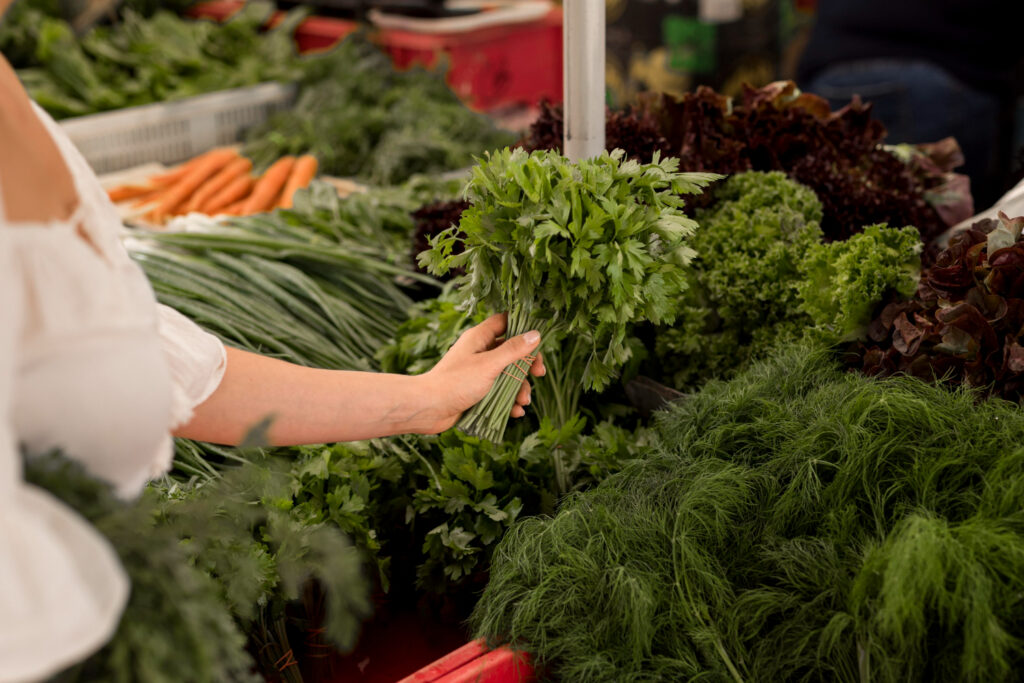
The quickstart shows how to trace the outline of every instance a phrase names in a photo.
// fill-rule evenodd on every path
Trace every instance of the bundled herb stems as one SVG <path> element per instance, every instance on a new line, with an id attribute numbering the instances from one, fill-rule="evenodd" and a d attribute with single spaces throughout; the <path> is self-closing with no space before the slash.
<path id="1" fill-rule="evenodd" d="M 527 379 L 530 368 L 537 356 L 527 356 L 506 368 L 484 398 L 463 416 L 457 426 L 467 433 L 496 442 L 501 441 L 509 413 L 514 405 L 516 396 L 520 390 L 523 381 Z M 543 338 L 551 327 L 534 320 L 527 310 L 519 307 L 509 311 L 505 337 L 510 338 L 534 330 L 540 332 Z"/>
<path id="2" fill-rule="evenodd" d="M 657 154 L 649 164 L 625 160 L 621 149 L 574 165 L 558 153 L 505 150 L 486 157 L 475 167 L 465 193 L 472 206 L 463 213 L 460 223 L 431 240 L 432 248 L 419 257 L 434 275 L 461 267 L 467 269 L 459 292 L 466 311 L 482 303 L 487 309 L 509 311 L 508 337 L 538 329 L 545 354 L 558 354 L 560 341 L 570 335 L 586 341 L 586 348 L 565 376 L 580 378 L 576 391 L 604 388 L 632 353 L 626 339 L 629 326 L 644 319 L 659 323 L 673 318 L 674 299 L 687 287 L 686 266 L 694 255 L 688 244 L 697 223 L 683 215 L 683 194 L 697 194 L 719 176 L 703 173 L 678 173 L 678 159 L 661 159 Z M 469 433 L 493 441 L 500 441 L 527 363 L 507 367 L 485 399 L 465 416 L 458 426 Z M 454 254 L 460 241 L 465 250 Z"/>

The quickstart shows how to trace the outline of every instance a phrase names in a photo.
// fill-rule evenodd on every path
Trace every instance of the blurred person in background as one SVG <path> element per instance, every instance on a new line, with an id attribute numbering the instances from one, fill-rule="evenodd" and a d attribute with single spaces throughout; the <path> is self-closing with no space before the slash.
<path id="1" fill-rule="evenodd" d="M 989 207 L 1009 186 L 1013 160 L 1014 114 L 1018 98 L 1024 93 L 1024 55 L 1019 34 L 1024 26 L 1024 0 L 819 0 L 815 25 L 797 71 L 801 89 L 826 97 L 834 109 L 848 103 L 855 94 L 873 105 L 873 113 L 888 129 L 888 144 L 932 142 L 950 136 L 957 138 L 966 162 L 958 171 L 969 175 L 976 207 Z"/>

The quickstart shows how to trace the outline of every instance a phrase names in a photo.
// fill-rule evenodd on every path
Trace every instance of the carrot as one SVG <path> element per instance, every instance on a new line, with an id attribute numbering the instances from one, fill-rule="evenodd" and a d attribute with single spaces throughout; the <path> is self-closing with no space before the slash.
<path id="1" fill-rule="evenodd" d="M 186 200 L 207 180 L 232 160 L 238 154 L 232 150 L 222 149 L 209 154 L 184 175 L 184 176 L 168 189 L 167 193 L 160 196 L 156 205 L 149 215 L 155 222 L 159 222 Z"/>
<path id="2" fill-rule="evenodd" d="M 241 211 L 246 201 L 246 198 L 241 199 L 243 200 L 238 201 L 219 211 L 220 214 L 228 215 L 237 216 L 241 215 Z"/>
<path id="3" fill-rule="evenodd" d="M 166 186 L 180 180 L 197 161 L 198 157 L 178 166 L 167 172 L 161 174 L 157 174 L 150 177 L 150 182 L 156 185 L 162 186 Z"/>
<path id="4" fill-rule="evenodd" d="M 142 197 L 152 192 L 155 188 L 150 186 L 132 185 L 122 185 L 113 188 L 107 191 L 108 196 L 111 201 L 115 203 L 137 198 Z"/>
<path id="5" fill-rule="evenodd" d="M 248 173 L 252 167 L 252 163 L 248 158 L 240 157 L 233 160 L 195 192 L 185 208 L 185 212 L 201 211 L 204 204 L 237 177 Z"/>
<path id="6" fill-rule="evenodd" d="M 231 205 L 245 199 L 248 195 L 253 186 L 254 181 L 247 173 L 234 180 L 205 203 L 201 211 L 210 215 L 215 215 Z"/>
<path id="7" fill-rule="evenodd" d="M 295 162 L 295 158 L 291 156 L 285 156 L 272 164 L 258 181 L 242 210 L 242 215 L 248 215 L 258 213 L 272 209 L 275 205 L 278 197 L 290 174 Z"/>
<path id="8" fill-rule="evenodd" d="M 136 199 L 132 204 L 133 207 L 140 207 L 146 204 L 149 204 L 168 191 L 168 188 L 164 187 L 155 187 L 149 192 L 136 198 Z"/>
<path id="9" fill-rule="evenodd" d="M 318 167 L 318 160 L 313 155 L 303 155 L 297 159 L 282 193 L 277 206 L 281 208 L 292 208 L 294 195 L 297 190 L 308 186 L 316 174 Z"/>
<path id="10" fill-rule="evenodd" d="M 201 154 L 164 173 L 155 175 L 150 177 L 149 182 L 154 185 L 170 185 L 180 180 L 188 173 L 210 156 L 225 151 L 229 151 L 236 155 L 237 151 L 226 148 L 217 148 Z"/>

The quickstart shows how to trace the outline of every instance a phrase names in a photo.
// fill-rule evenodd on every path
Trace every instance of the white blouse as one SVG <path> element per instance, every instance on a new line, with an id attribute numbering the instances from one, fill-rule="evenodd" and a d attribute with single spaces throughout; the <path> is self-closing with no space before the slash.
<path id="1" fill-rule="evenodd" d="M 37 108 L 73 176 L 81 204 L 71 220 L 44 224 L 15 223 L 5 220 L 0 187 L 0 683 L 43 679 L 91 654 L 108 640 L 116 628 L 128 594 L 129 584 L 112 548 L 88 523 L 52 496 L 22 481 L 20 446 L 39 454 L 58 448 L 93 474 L 110 482 L 121 497 L 137 496 L 147 480 L 168 470 L 174 453 L 170 430 L 190 419 L 192 409 L 216 390 L 225 369 L 226 357 L 222 343 L 176 312 L 157 303 L 141 269 L 131 261 L 120 240 L 121 221 L 91 169 L 57 125 Z M 75 232 L 80 225 L 88 241 Z"/>

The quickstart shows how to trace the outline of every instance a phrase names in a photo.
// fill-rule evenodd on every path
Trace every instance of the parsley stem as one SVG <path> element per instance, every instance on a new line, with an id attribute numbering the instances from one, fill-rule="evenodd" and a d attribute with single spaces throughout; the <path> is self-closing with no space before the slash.
<path id="1" fill-rule="evenodd" d="M 499 376 L 486 396 L 460 419 L 457 427 L 467 434 L 496 443 L 501 442 L 509 417 L 522 383 L 522 370 L 514 365 L 510 365 Z M 541 332 L 543 345 L 543 339 L 550 327 L 542 324 L 536 320 L 521 306 L 514 306 L 509 310 L 506 338 L 510 338 L 535 329 Z"/>

